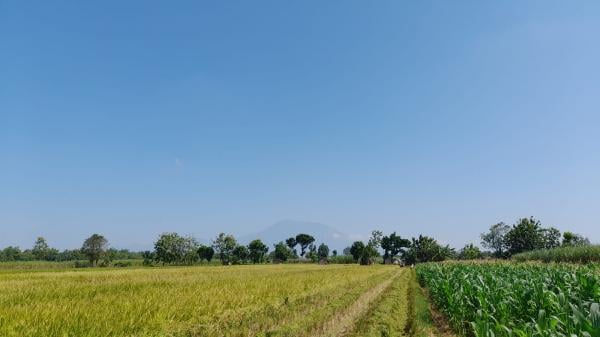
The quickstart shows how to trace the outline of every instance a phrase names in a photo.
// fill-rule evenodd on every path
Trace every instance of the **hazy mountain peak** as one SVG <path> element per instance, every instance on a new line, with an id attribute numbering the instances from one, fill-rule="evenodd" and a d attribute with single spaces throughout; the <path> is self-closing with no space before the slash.
<path id="1" fill-rule="evenodd" d="M 350 237 L 346 234 L 330 226 L 316 222 L 304 221 L 290 219 L 286 219 L 277 222 L 263 230 L 256 233 L 244 236 L 240 238 L 240 243 L 247 243 L 252 240 L 256 239 L 260 239 L 272 248 L 274 244 L 285 240 L 290 237 L 294 237 L 300 233 L 304 233 L 314 236 L 316 244 L 325 243 L 332 249 L 336 249 L 340 251 L 351 243 Z"/>

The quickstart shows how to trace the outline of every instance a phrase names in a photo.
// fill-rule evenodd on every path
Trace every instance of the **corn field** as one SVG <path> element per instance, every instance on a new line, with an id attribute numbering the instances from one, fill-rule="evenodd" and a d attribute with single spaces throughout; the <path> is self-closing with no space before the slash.
<path id="1" fill-rule="evenodd" d="M 597 266 L 522 265 L 506 263 L 490 264 L 471 264 L 449 263 L 447 264 L 426 264 L 417 266 L 417 276 L 421 284 L 428 288 L 432 300 L 438 309 L 446 315 L 451 326 L 462 335 L 482 337 L 505 336 L 573 336 L 600 337 L 600 279 Z"/>

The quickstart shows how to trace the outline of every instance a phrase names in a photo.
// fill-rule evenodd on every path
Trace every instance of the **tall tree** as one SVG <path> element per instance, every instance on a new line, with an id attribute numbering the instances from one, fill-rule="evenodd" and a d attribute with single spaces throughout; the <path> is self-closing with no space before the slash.
<path id="1" fill-rule="evenodd" d="M 521 252 L 544 248 L 544 241 L 541 222 L 531 217 L 529 218 L 525 218 L 519 219 L 517 223 L 508 231 L 505 237 L 505 242 L 509 253 L 513 255 Z"/>
<path id="2" fill-rule="evenodd" d="M 310 244 L 308 248 L 308 253 L 306 254 L 307 258 L 311 260 L 313 262 L 317 262 L 319 257 L 318 256 L 317 252 L 317 248 L 315 244 Z"/>
<path id="3" fill-rule="evenodd" d="M 322 243 L 318 246 L 317 253 L 319 257 L 319 259 L 323 260 L 324 259 L 326 260 L 329 256 L 329 248 L 326 244 Z"/>
<path id="4" fill-rule="evenodd" d="M 47 260 L 47 257 L 49 253 L 50 249 L 44 237 L 38 237 L 35 242 L 31 252 L 36 260 Z"/>
<path id="5" fill-rule="evenodd" d="M 296 236 L 295 240 L 298 245 L 300 245 L 301 251 L 301 252 L 300 256 L 304 257 L 307 247 L 315 241 L 314 237 L 310 235 L 301 233 Z"/>
<path id="6" fill-rule="evenodd" d="M 354 261 L 358 262 L 358 261 L 362 255 L 363 251 L 365 247 L 364 243 L 360 241 L 355 241 L 351 246 L 349 250 L 349 252 L 352 256 L 354 260 Z"/>
<path id="7" fill-rule="evenodd" d="M 216 253 L 224 266 L 230 263 L 232 258 L 232 254 L 234 250 L 237 246 L 237 242 L 233 236 L 234 235 L 227 235 L 221 232 L 213 242 L 213 248 Z"/>
<path id="8" fill-rule="evenodd" d="M 200 260 L 200 261 L 205 260 L 206 260 L 209 264 L 212 259 L 214 255 L 214 250 L 211 246 L 200 245 L 197 250 L 198 256 Z"/>
<path id="9" fill-rule="evenodd" d="M 245 264 L 249 256 L 249 251 L 247 247 L 243 245 L 237 245 L 233 250 L 231 256 L 231 263 L 234 264 Z"/>
<path id="10" fill-rule="evenodd" d="M 492 225 L 487 233 L 481 233 L 481 242 L 483 247 L 493 250 L 493 253 L 496 258 L 500 258 L 504 256 L 505 244 L 506 246 L 505 237 L 506 233 L 510 230 L 510 226 L 509 226 L 502 222 Z"/>
<path id="11" fill-rule="evenodd" d="M 553 227 L 548 228 L 542 229 L 541 233 L 542 239 L 542 244 L 543 248 L 548 249 L 559 247 L 561 243 L 561 232 L 557 229 Z"/>
<path id="12" fill-rule="evenodd" d="M 81 249 L 82 253 L 86 256 L 92 265 L 97 265 L 99 260 L 103 257 L 108 247 L 108 243 L 107 239 L 103 236 L 98 234 L 94 234 L 86 239 L 83 244 Z"/>
<path id="13" fill-rule="evenodd" d="M 392 259 L 397 256 L 401 253 L 404 254 L 404 248 L 408 248 L 412 242 L 407 239 L 403 239 L 394 232 L 388 236 L 382 236 L 380 245 L 384 252 L 384 258 L 390 258 Z"/>
<path id="14" fill-rule="evenodd" d="M 274 251 L 271 253 L 273 262 L 277 263 L 284 262 L 293 257 L 295 255 L 294 254 L 288 245 L 287 245 L 283 242 L 278 242 L 280 243 L 274 245 Z"/>
<path id="15" fill-rule="evenodd" d="M 260 239 L 256 239 L 256 240 L 251 241 L 248 245 L 249 256 L 250 260 L 254 263 L 262 263 L 269 249 Z"/>
<path id="16" fill-rule="evenodd" d="M 199 244 L 197 240 L 191 236 L 187 236 L 183 238 L 181 250 L 182 250 L 182 258 L 181 262 L 190 265 L 194 264 L 198 259 L 199 257 L 197 253 L 198 248 Z"/>
<path id="17" fill-rule="evenodd" d="M 290 237 L 285 241 L 287 246 L 289 247 L 292 252 L 293 250 L 294 255 L 297 255 L 296 249 L 295 248 L 297 244 L 296 238 L 294 237 Z"/>
<path id="18" fill-rule="evenodd" d="M 442 246 L 434 239 L 427 236 L 419 235 L 418 239 L 413 238 L 411 245 L 405 256 L 406 262 L 411 264 L 416 263 L 420 263 L 436 261 L 443 261 L 453 256 L 455 251 L 448 246 Z"/>
<path id="19" fill-rule="evenodd" d="M 157 240 L 154 245 L 154 255 L 157 261 L 163 264 L 170 264 L 179 262 L 183 260 L 185 251 L 185 239 L 181 236 L 173 231 L 169 233 L 162 233 Z"/>

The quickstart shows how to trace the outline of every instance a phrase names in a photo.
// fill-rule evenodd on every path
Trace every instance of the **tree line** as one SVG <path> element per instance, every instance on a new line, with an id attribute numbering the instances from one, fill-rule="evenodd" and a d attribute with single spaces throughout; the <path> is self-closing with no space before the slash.
<path id="1" fill-rule="evenodd" d="M 313 236 L 303 233 L 274 245 L 272 252 L 268 246 L 259 239 L 254 240 L 246 245 L 240 244 L 233 235 L 221 233 L 208 245 L 201 244 L 194 238 L 190 236 L 183 236 L 172 232 L 161 234 L 155 243 L 153 251 L 146 251 L 142 253 L 145 264 L 157 263 L 162 264 L 192 264 L 205 262 L 209 263 L 214 259 L 219 260 L 223 265 L 274 262 L 286 262 L 292 259 L 305 258 L 313 262 L 324 261 L 330 256 L 330 249 L 326 244 L 322 243 L 317 247 Z M 337 256 L 337 250 L 332 250 L 332 256 Z M 296 247 L 301 248 L 298 256 Z"/>
<path id="2" fill-rule="evenodd" d="M 135 252 L 125 249 L 108 248 L 108 241 L 102 235 L 94 234 L 85 240 L 80 249 L 67 249 L 60 251 L 58 249 L 50 247 L 45 238 L 41 237 L 37 238 L 32 248 L 23 250 L 15 246 L 8 246 L 0 251 L 0 261 L 4 262 L 17 261 L 47 261 L 58 262 L 88 260 L 91 265 L 107 265 L 116 260 L 142 259 L 142 254 L 139 252 Z"/>
<path id="3" fill-rule="evenodd" d="M 153 251 L 135 252 L 124 249 L 109 248 L 107 239 L 101 235 L 94 234 L 85 240 L 80 249 L 59 251 L 49 246 L 43 237 L 38 237 L 32 248 L 21 251 L 18 247 L 9 246 L 0 251 L 0 261 L 70 261 L 87 260 L 91 266 L 108 266 L 114 260 L 143 259 L 145 265 L 160 264 L 164 265 L 177 264 L 190 265 L 200 263 L 210 263 L 217 260 L 223 265 L 244 264 L 301 262 L 330 263 L 328 262 L 372 264 L 377 262 L 411 264 L 452 259 L 510 258 L 514 254 L 540 249 L 548 249 L 564 246 L 581 246 L 590 244 L 589 239 L 569 231 L 562 233 L 554 227 L 543 227 L 540 221 L 532 217 L 519 219 L 512 227 L 502 222 L 492 225 L 487 232 L 481 234 L 481 245 L 490 251 L 482 251 L 474 244 L 468 244 L 458 251 L 446 245 L 439 244 L 434 238 L 423 235 L 409 239 L 401 237 L 394 232 L 386 235 L 377 230 L 373 231 L 367 241 L 355 241 L 340 254 L 336 250 L 332 250 L 324 243 L 317 244 L 313 236 L 306 233 L 300 233 L 274 244 L 272 249 L 259 239 L 254 240 L 246 245 L 240 244 L 233 235 L 221 233 L 206 246 L 191 236 L 183 236 L 173 232 L 161 234 L 155 242 Z"/>

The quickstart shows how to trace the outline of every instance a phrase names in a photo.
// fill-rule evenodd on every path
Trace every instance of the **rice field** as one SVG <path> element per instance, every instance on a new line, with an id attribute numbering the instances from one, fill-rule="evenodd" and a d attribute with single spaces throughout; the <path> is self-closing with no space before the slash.
<path id="1" fill-rule="evenodd" d="M 117 336 L 121 337 L 182 336 L 404 336 L 407 330 L 407 285 L 412 274 L 410 270 L 387 266 L 327 265 L 261 265 L 257 266 L 141 268 L 44 271 L 13 270 L 0 272 L 0 337 L 58 337 L 71 336 L 84 337 Z"/>
<path id="2" fill-rule="evenodd" d="M 591 266 L 556 265 L 542 265 L 499 263 L 470 264 L 462 263 L 417 265 L 417 273 L 420 283 L 427 287 L 431 298 L 439 310 L 443 312 L 455 331 L 464 336 L 490 337 L 495 336 L 579 336 L 600 337 L 600 279 L 597 267 Z"/>

